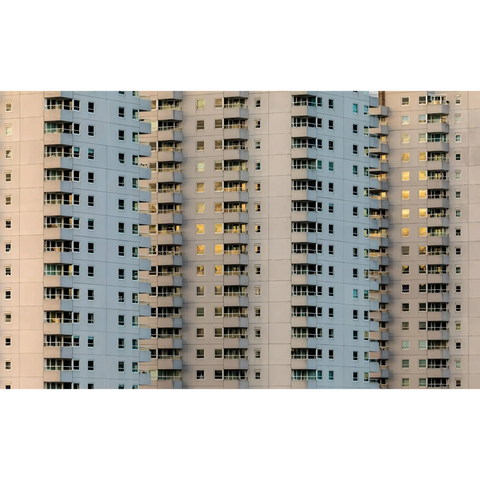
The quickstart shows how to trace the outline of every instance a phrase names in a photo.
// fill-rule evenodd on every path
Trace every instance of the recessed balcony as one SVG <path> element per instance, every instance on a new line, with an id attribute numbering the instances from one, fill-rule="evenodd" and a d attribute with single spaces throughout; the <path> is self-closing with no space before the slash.
<path id="1" fill-rule="evenodd" d="M 301 338 L 292 338 L 291 341 L 291 347 L 294 348 L 317 348 L 317 338 L 315 337 L 305 337 Z"/>
<path id="2" fill-rule="evenodd" d="M 304 148 L 292 148 L 291 151 L 291 158 L 294 159 L 317 159 L 317 149 L 315 148 L 310 148 L 306 147 Z"/>
<path id="3" fill-rule="evenodd" d="M 249 320 L 247 316 L 224 316 L 224 319 L 223 324 L 225 328 L 248 328 Z"/>
<path id="4" fill-rule="evenodd" d="M 181 171 L 166 170 L 159 170 L 161 169 L 157 170 L 157 182 L 160 183 L 176 183 L 178 184 L 183 182 L 183 175 Z"/>
<path id="5" fill-rule="evenodd" d="M 291 319 L 291 326 L 294 327 L 299 327 L 316 328 L 317 326 L 317 317 L 313 316 L 308 316 L 304 317 L 300 316 L 292 316 Z"/>
<path id="6" fill-rule="evenodd" d="M 156 258 L 156 262 L 158 266 L 182 266 L 183 264 L 183 257 L 180 253 L 179 255 L 158 255 Z"/>
<path id="7" fill-rule="evenodd" d="M 448 354 L 450 353 L 447 346 L 446 348 L 442 349 L 437 349 L 427 350 L 427 359 L 449 359 L 450 355 Z"/>
<path id="8" fill-rule="evenodd" d="M 447 341 L 450 339 L 450 335 L 448 330 L 427 330 L 427 340 L 438 340 Z"/>
<path id="9" fill-rule="evenodd" d="M 224 191 L 223 194 L 223 198 L 224 202 L 248 203 L 248 192 L 246 191 Z"/>
<path id="10" fill-rule="evenodd" d="M 306 190 L 292 190 L 291 193 L 291 197 L 292 201 L 316 201 L 317 199 L 317 191 L 315 190 L 310 190 L 304 189 Z"/>
<path id="11" fill-rule="evenodd" d="M 224 285 L 227 286 L 248 286 L 249 282 L 249 278 L 248 275 L 237 274 L 233 275 L 228 275 L 224 273 Z"/>
<path id="12" fill-rule="evenodd" d="M 431 103 L 427 105 L 427 114 L 432 115 L 448 115 L 449 113 L 449 104 L 443 103 Z"/>
<path id="13" fill-rule="evenodd" d="M 313 105 L 292 105 L 291 110 L 291 116 L 294 117 L 317 117 L 317 107 Z"/>
<path id="14" fill-rule="evenodd" d="M 180 234 L 166 233 L 168 234 L 159 234 L 157 237 L 157 244 L 160 245 L 168 245 L 181 246 L 183 243 L 183 236 Z"/>
<path id="15" fill-rule="evenodd" d="M 247 182 L 249 179 L 249 174 L 248 170 L 240 170 L 242 169 L 235 170 L 231 169 L 233 170 L 224 170 L 224 181 L 238 181 Z"/>
<path id="16" fill-rule="evenodd" d="M 374 107 L 370 107 L 369 110 L 369 114 L 372 116 L 386 117 L 389 116 L 389 107 L 381 105 L 382 106 Z"/>
<path id="17" fill-rule="evenodd" d="M 227 254 L 229 255 L 224 255 L 224 264 L 227 265 L 248 265 L 249 259 L 247 254 Z"/>

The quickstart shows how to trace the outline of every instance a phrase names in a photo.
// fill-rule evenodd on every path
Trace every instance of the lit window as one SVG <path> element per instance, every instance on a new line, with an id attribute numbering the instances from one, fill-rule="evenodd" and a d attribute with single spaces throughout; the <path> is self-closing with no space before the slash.
<path id="1" fill-rule="evenodd" d="M 402 116 L 402 125 L 409 125 L 410 121 L 410 116 L 406 115 L 407 116 Z"/>
<path id="2" fill-rule="evenodd" d="M 410 235 L 410 228 L 402 228 L 402 237 L 409 237 Z"/>
<path id="3" fill-rule="evenodd" d="M 409 199 L 410 199 L 410 191 L 408 190 L 402 190 L 402 199 L 406 200 Z"/>
<path id="4" fill-rule="evenodd" d="M 410 153 L 402 153 L 402 162 L 406 162 L 410 161 Z"/>

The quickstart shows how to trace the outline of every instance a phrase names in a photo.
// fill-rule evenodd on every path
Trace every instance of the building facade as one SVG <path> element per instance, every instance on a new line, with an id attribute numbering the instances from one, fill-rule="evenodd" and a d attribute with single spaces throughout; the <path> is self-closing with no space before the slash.
<path id="1" fill-rule="evenodd" d="M 150 127 L 139 121 L 139 112 L 150 108 L 149 100 L 141 99 L 137 92 L 0 92 L 0 149 L 1 155 L 0 210 L 2 234 L 1 254 L 0 353 L 0 380 L 2 388 L 137 388 L 150 379 L 140 374 L 139 363 L 148 359 L 149 352 L 140 349 L 139 339 L 151 336 L 149 330 L 139 327 L 139 319 L 150 307 L 141 304 L 139 297 L 150 285 L 140 282 L 141 270 L 150 270 L 149 262 L 140 258 L 141 248 L 149 248 L 149 239 L 139 236 L 141 225 L 150 223 L 150 216 L 140 211 L 140 202 L 150 201 L 149 193 L 138 188 L 140 180 L 150 178 L 150 170 L 141 166 L 150 149 L 139 143 L 139 135 Z"/>
<path id="2" fill-rule="evenodd" d="M 380 99 L 385 136 L 383 140 L 388 151 L 389 214 L 390 226 L 388 233 L 390 243 L 388 273 L 390 284 L 388 362 L 390 388 L 480 388 L 478 300 L 477 287 L 479 281 L 477 270 L 480 253 L 479 207 L 480 97 L 479 92 L 380 92 Z"/>
<path id="3" fill-rule="evenodd" d="M 376 388 L 386 380 L 381 341 L 387 333 L 380 330 L 381 306 L 385 310 L 383 263 L 379 256 L 383 248 L 381 210 L 383 205 L 378 140 L 370 134 L 370 128 L 379 128 L 378 118 L 368 113 L 379 101 L 364 92 L 147 92 L 141 93 L 151 98 L 151 111 L 142 113 L 142 120 L 151 123 L 151 133 L 141 137 L 151 148 L 151 180 L 141 182 L 151 193 L 152 225 L 142 232 L 151 237 L 151 292 L 141 298 L 151 303 L 152 338 L 141 343 L 151 351 L 151 361 L 141 367 L 151 375 L 150 388 Z M 370 175 L 376 176 L 378 186 L 374 199 L 369 198 Z M 377 218 L 369 218 L 374 208 Z"/>

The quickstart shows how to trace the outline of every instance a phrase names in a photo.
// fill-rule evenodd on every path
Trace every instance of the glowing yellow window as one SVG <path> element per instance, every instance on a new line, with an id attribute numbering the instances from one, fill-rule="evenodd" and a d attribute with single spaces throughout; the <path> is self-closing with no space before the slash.
<path id="1" fill-rule="evenodd" d="M 202 265 L 197 265 L 196 270 L 197 277 L 198 276 L 203 276 L 204 274 L 204 266 Z"/>
<path id="2" fill-rule="evenodd" d="M 215 254 L 218 255 L 223 254 L 223 244 L 215 244 Z"/>
<path id="3" fill-rule="evenodd" d="M 402 181 L 409 181 L 410 179 L 410 173 L 409 171 L 405 171 L 403 172 L 402 173 Z"/>
<path id="4" fill-rule="evenodd" d="M 196 212 L 199 213 L 205 213 L 205 203 L 197 203 L 196 206 Z"/>
<path id="5" fill-rule="evenodd" d="M 425 171 L 419 171 L 419 180 L 426 180 L 427 178 L 427 172 Z"/>
<path id="6" fill-rule="evenodd" d="M 427 156 L 426 152 L 419 152 L 419 156 L 418 160 L 421 161 L 426 161 L 427 157 Z"/>
<path id="7" fill-rule="evenodd" d="M 410 235 L 410 229 L 408 228 L 402 228 L 402 237 L 409 237 Z"/>
<path id="8" fill-rule="evenodd" d="M 223 232 L 223 223 L 215 223 L 214 226 L 214 233 L 217 234 L 222 234 Z"/>
<path id="9" fill-rule="evenodd" d="M 410 209 L 402 209 L 402 218 L 409 218 L 410 216 Z"/>
<path id="10" fill-rule="evenodd" d="M 199 234 L 204 234 L 205 232 L 205 225 L 203 224 L 196 224 L 196 233 Z"/>
<path id="11" fill-rule="evenodd" d="M 402 153 L 402 162 L 406 162 L 410 161 L 410 153 Z"/>
<path id="12" fill-rule="evenodd" d="M 425 218 L 427 215 L 427 209 L 425 208 L 419 208 L 418 212 L 419 218 Z"/>
<path id="13" fill-rule="evenodd" d="M 402 144 L 409 143 L 410 141 L 410 135 L 408 134 L 402 134 L 401 137 L 401 142 Z"/>
<path id="14" fill-rule="evenodd" d="M 204 255 L 205 253 L 205 245 L 197 245 L 197 255 Z"/>
<path id="15" fill-rule="evenodd" d="M 215 265 L 214 268 L 214 274 L 217 275 L 223 275 L 223 265 Z"/>
<path id="16" fill-rule="evenodd" d="M 410 197 L 410 191 L 408 190 L 402 190 L 402 199 L 409 199 Z"/>
<path id="17" fill-rule="evenodd" d="M 423 237 L 427 235 L 427 228 L 425 227 L 419 227 L 418 229 L 419 237 Z"/>
<path id="18" fill-rule="evenodd" d="M 418 247 L 419 249 L 419 255 L 426 255 L 427 249 L 427 247 L 425 246 L 420 246 Z"/>
<path id="19" fill-rule="evenodd" d="M 223 211 L 223 203 L 219 202 L 221 203 L 216 203 L 214 204 L 215 212 L 216 213 L 222 213 Z"/>
<path id="20" fill-rule="evenodd" d="M 419 189 L 419 199 L 426 199 L 427 197 L 427 190 L 425 189 Z"/>

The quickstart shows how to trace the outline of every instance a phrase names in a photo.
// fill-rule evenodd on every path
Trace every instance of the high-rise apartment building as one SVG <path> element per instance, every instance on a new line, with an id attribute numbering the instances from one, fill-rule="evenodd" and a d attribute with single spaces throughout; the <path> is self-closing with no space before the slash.
<path id="1" fill-rule="evenodd" d="M 380 105 L 383 151 L 388 168 L 389 238 L 388 258 L 389 298 L 388 381 L 390 388 L 480 388 L 479 298 L 477 290 L 480 253 L 479 163 L 480 143 L 480 92 L 405 92 L 380 92 Z"/>
<path id="2" fill-rule="evenodd" d="M 142 299 L 151 302 L 152 339 L 141 342 L 151 350 L 151 361 L 140 368 L 150 371 L 152 388 L 374 388 L 385 382 L 382 342 L 388 334 L 380 329 L 386 276 L 382 275 L 385 221 L 381 214 L 385 201 L 383 171 L 377 158 L 380 148 L 369 127 L 380 128 L 378 119 L 368 114 L 379 102 L 364 92 L 141 92 L 151 97 L 151 111 L 141 114 L 142 120 L 152 123 L 151 134 L 141 137 L 151 148 L 152 179 L 142 182 L 152 193 L 149 209 L 153 224 L 142 232 L 150 236 L 151 292 Z M 369 198 L 370 176 L 375 174 L 377 184 L 375 198 Z"/>
<path id="3" fill-rule="evenodd" d="M 150 269 L 149 261 L 140 259 L 141 249 L 150 246 L 149 239 L 139 236 L 141 226 L 150 222 L 150 217 L 139 209 L 140 202 L 149 202 L 150 194 L 140 189 L 139 181 L 150 178 L 150 172 L 142 158 L 149 155 L 149 148 L 139 143 L 139 134 L 148 132 L 149 126 L 139 120 L 139 112 L 150 109 L 150 101 L 139 97 L 138 92 L 90 92 L 58 91 L 54 92 L 0 92 L 0 153 L 1 157 L 0 208 L 2 238 L 0 252 L 0 378 L 1 388 L 136 388 L 150 379 L 140 374 L 139 363 L 148 359 L 149 352 L 140 349 L 139 340 L 150 336 L 150 330 L 139 327 L 139 319 L 150 307 L 141 304 L 139 295 L 149 290 L 149 285 L 140 281 L 141 271 Z"/>

